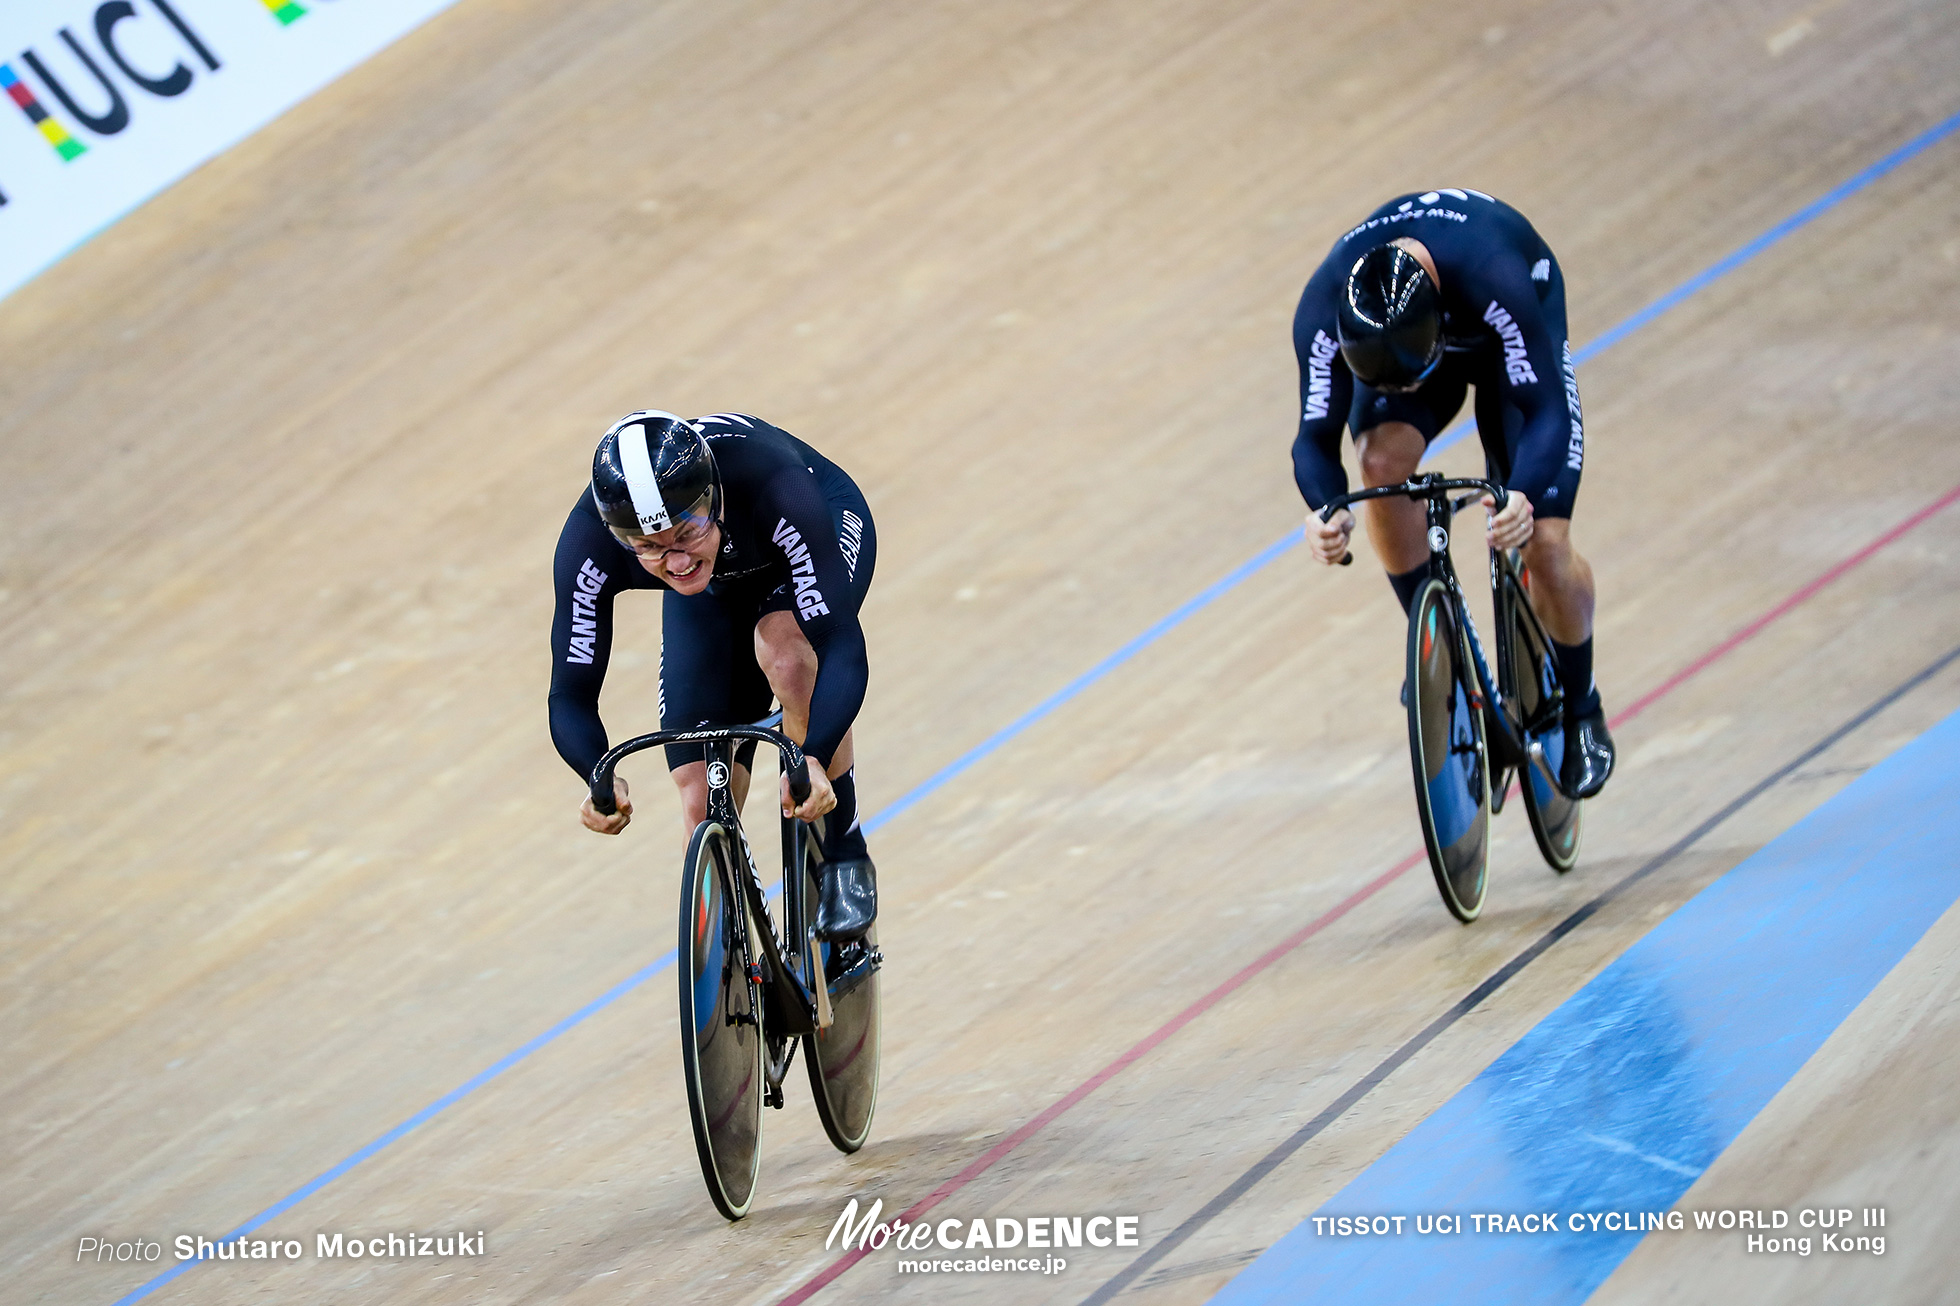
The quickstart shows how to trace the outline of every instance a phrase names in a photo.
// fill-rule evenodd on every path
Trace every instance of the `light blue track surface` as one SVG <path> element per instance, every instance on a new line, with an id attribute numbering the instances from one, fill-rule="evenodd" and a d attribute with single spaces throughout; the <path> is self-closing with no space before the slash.
<path id="1" fill-rule="evenodd" d="M 1311 1218 L 1267 1251 L 1212 1300 L 1225 1306 L 1308 1301 L 1384 1303 L 1576 1303 L 1584 1300 L 1638 1244 L 1641 1234 L 1566 1231 L 1569 1214 L 1668 1210 L 1960 895 L 1960 712 L 1872 770 L 1696 896 L 1555 1011 L 1317 1213 L 1321 1216 L 1462 1214 L 1462 1235 L 1414 1234 L 1356 1237 L 1318 1233 Z M 1478 1235 L 1472 1214 L 1557 1212 L 1561 1233 Z M 1661 1236 L 1742 1238 L 1742 1234 L 1680 1233 Z"/>

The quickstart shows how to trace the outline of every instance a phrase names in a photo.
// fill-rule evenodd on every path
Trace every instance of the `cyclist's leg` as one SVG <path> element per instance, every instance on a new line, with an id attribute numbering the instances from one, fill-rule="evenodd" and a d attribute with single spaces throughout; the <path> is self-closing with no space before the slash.
<path id="1" fill-rule="evenodd" d="M 1533 539 L 1522 552 L 1530 577 L 1532 603 L 1547 631 L 1565 692 L 1564 708 L 1565 746 L 1560 782 L 1574 798 L 1587 798 L 1600 791 L 1613 770 L 1616 752 L 1593 671 L 1593 621 L 1595 589 L 1590 563 L 1572 546 L 1568 518 L 1549 517 L 1536 520 Z"/>
<path id="2" fill-rule="evenodd" d="M 756 720 L 767 713 L 772 690 L 745 646 L 755 607 L 753 597 L 739 588 L 733 594 L 683 596 L 670 591 L 663 593 L 662 640 L 659 688 L 662 729 L 682 729 L 713 723 L 727 724 Z M 680 793 L 683 828 L 689 833 L 705 818 L 708 792 L 704 745 L 668 745 L 665 750 L 671 777 Z M 733 794 L 738 810 L 746 798 L 749 784 L 749 768 L 738 760 L 732 776 Z"/>
<path id="3" fill-rule="evenodd" d="M 1386 498 L 1359 504 L 1370 543 L 1391 578 L 1423 565 L 1429 555 L 1424 535 L 1425 511 L 1422 503 L 1400 498 Z M 1400 421 L 1388 421 L 1356 434 L 1355 441 L 1363 484 L 1368 488 L 1404 481 L 1417 470 L 1428 443 L 1416 426 Z"/>
<path id="4" fill-rule="evenodd" d="M 1418 390 L 1407 394 L 1384 393 L 1358 383 L 1349 415 L 1364 484 L 1368 487 L 1399 483 L 1415 473 L 1430 442 L 1448 425 L 1462 404 L 1467 389 L 1460 360 L 1447 356 L 1433 379 Z M 1399 498 L 1386 498 L 1361 504 L 1371 542 L 1405 611 L 1427 569 L 1426 510 L 1420 502 Z"/>
<path id="5" fill-rule="evenodd" d="M 869 930 L 878 913 L 875 871 L 861 827 L 854 773 L 854 731 L 847 731 L 826 768 L 837 803 L 826 819 L 823 845 L 824 867 L 818 915 L 819 936 L 834 941 L 859 939 Z M 785 586 L 767 596 L 755 630 L 756 655 L 784 708 L 784 731 L 800 741 L 805 737 L 818 668 L 817 658 L 796 618 L 790 587 Z M 850 579 L 842 595 L 827 595 L 833 610 L 860 611 L 875 569 L 876 535 L 869 509 L 854 484 L 844 480 L 824 488 Z"/>
<path id="6" fill-rule="evenodd" d="M 754 630 L 755 657 L 783 711 L 783 732 L 800 744 L 807 736 L 809 710 L 818 668 L 817 656 L 799 626 L 791 596 L 784 590 L 774 604 L 766 608 Z M 854 762 L 854 730 L 847 730 L 825 773 L 834 781 L 851 769 Z"/>
<path id="7" fill-rule="evenodd" d="M 1568 709 L 1585 709 L 1590 680 L 1590 649 L 1596 589 L 1590 564 L 1573 546 L 1570 526 L 1582 472 L 1582 441 L 1571 437 L 1571 427 L 1560 424 L 1553 449 L 1522 449 L 1523 414 L 1508 401 L 1503 377 L 1493 371 L 1478 379 L 1475 408 L 1480 438 L 1485 449 L 1490 479 L 1510 485 L 1514 467 L 1526 466 L 1534 517 L 1534 534 L 1521 552 L 1530 577 L 1531 602 L 1554 645 L 1561 646 L 1561 676 L 1580 668 L 1564 665 L 1575 660 L 1574 651 L 1583 648 L 1585 667 L 1579 692 L 1568 695 Z M 1575 403 L 1572 407 L 1572 427 L 1579 426 Z M 1558 297 L 1558 320 L 1563 321 L 1562 297 Z"/>
<path id="8" fill-rule="evenodd" d="M 1572 544 L 1569 518 L 1537 517 L 1533 537 L 1521 552 L 1531 578 L 1532 605 L 1551 639 L 1557 644 L 1577 645 L 1591 640 L 1595 602 L 1595 586 L 1591 566 Z"/>
<path id="9" fill-rule="evenodd" d="M 1571 521 L 1583 468 L 1583 424 L 1568 343 L 1563 348 L 1569 420 L 1556 430 L 1552 448 L 1521 448 L 1522 419 L 1517 410 L 1504 402 L 1500 377 L 1478 385 L 1478 425 L 1495 477 L 1509 483 L 1509 469 L 1522 466 L 1533 483 L 1534 535 L 1521 552 L 1529 576 L 1532 605 L 1551 640 L 1564 693 L 1566 743 L 1560 781 L 1574 797 L 1589 797 L 1601 788 L 1613 769 L 1615 752 L 1593 674 L 1593 620 L 1597 593 L 1590 563 L 1572 546 Z M 1545 303 L 1548 318 L 1564 329 L 1563 280 L 1554 265 Z"/>

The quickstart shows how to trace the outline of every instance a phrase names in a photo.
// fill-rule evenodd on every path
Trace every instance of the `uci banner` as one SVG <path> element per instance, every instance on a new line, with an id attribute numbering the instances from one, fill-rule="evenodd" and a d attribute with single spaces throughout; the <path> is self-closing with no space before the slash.
<path id="1" fill-rule="evenodd" d="M 10 0 L 0 4 L 0 297 L 9 294 L 66 253 L 158 192 L 457 0 Z"/>

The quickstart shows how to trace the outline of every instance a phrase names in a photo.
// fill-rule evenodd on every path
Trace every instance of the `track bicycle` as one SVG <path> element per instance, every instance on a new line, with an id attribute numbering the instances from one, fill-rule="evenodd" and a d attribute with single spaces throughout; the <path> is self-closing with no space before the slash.
<path id="1" fill-rule="evenodd" d="M 857 1151 L 868 1137 L 878 1089 L 880 1031 L 877 972 L 883 963 L 872 930 L 861 940 L 833 944 L 819 939 L 815 929 L 822 863 L 818 831 L 801 819 L 782 817 L 781 932 L 760 883 L 732 789 L 738 742 L 773 744 L 798 804 L 808 797 L 809 783 L 801 747 L 772 727 L 780 715 L 752 725 L 661 731 L 626 740 L 603 755 L 589 779 L 593 806 L 606 815 L 615 812 L 613 772 L 623 757 L 672 742 L 705 744 L 709 793 L 706 815 L 691 836 L 683 867 L 677 957 L 682 1055 L 693 1133 L 704 1179 L 716 1208 L 730 1221 L 742 1218 L 753 1204 L 760 1159 L 761 1106 L 784 1107 L 783 1085 L 800 1044 L 820 1121 L 834 1146 L 846 1154 Z"/>
<path id="2" fill-rule="evenodd" d="M 1431 869 L 1445 906 L 1465 924 L 1481 913 L 1487 885 L 1489 816 L 1503 810 L 1515 772 L 1533 836 L 1548 865 L 1562 874 L 1577 861 L 1582 806 L 1561 787 L 1564 694 L 1549 638 L 1530 602 L 1528 577 L 1516 550 L 1490 550 L 1490 577 L 1498 632 L 1497 674 L 1494 680 L 1448 552 L 1453 515 L 1489 494 L 1500 512 L 1508 501 L 1508 491 L 1491 481 L 1421 473 L 1400 484 L 1370 488 L 1337 497 L 1320 510 L 1321 520 L 1357 502 L 1397 495 L 1426 503 L 1429 569 L 1410 606 L 1406 658 L 1406 704 L 1417 807 Z"/>

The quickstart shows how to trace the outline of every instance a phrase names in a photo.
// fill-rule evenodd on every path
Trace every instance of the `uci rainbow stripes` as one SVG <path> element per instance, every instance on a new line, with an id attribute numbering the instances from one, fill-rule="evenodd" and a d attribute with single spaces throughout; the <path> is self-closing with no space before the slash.
<path id="1" fill-rule="evenodd" d="M 306 15 L 307 11 L 303 6 L 290 0 L 261 0 L 265 7 L 283 25 L 288 25 Z"/>
<path id="2" fill-rule="evenodd" d="M 4 90 L 40 133 L 55 149 L 64 161 L 69 161 L 86 152 L 86 147 L 70 135 L 61 124 L 48 113 L 25 83 L 21 81 L 10 64 L 0 63 L 0 90 Z"/>

